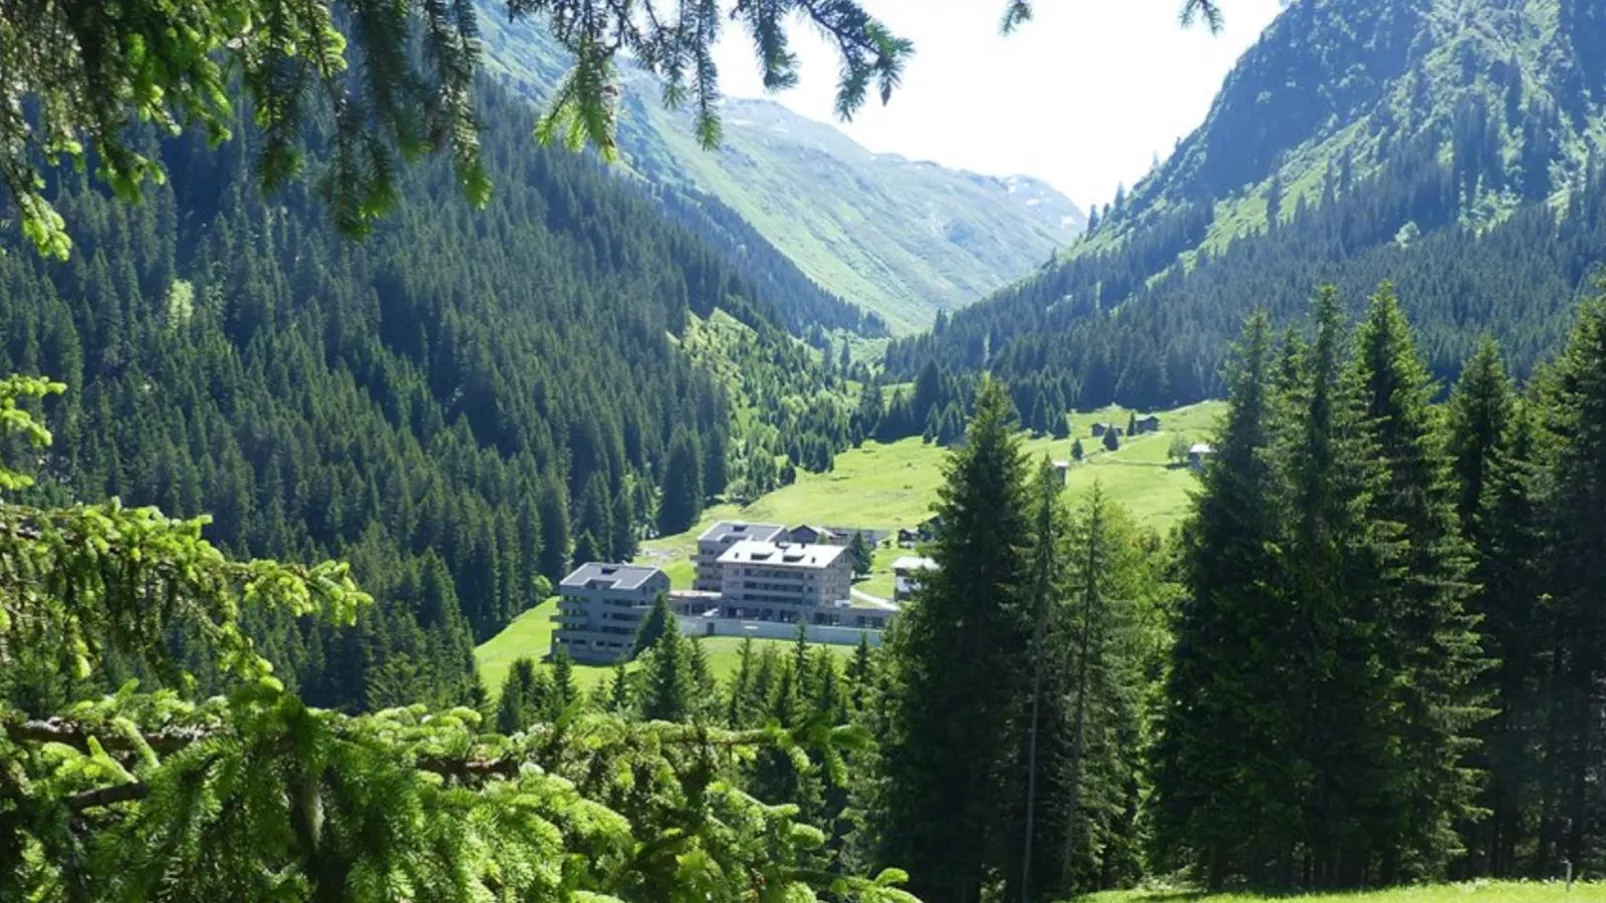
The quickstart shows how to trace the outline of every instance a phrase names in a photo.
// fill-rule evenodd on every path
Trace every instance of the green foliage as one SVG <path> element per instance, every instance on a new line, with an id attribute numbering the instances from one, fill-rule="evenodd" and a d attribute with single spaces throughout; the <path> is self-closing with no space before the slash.
<path id="1" fill-rule="evenodd" d="M 865 576 L 869 574 L 874 564 L 874 549 L 861 532 L 855 532 L 848 548 L 853 560 L 853 571 L 855 576 Z"/>
<path id="2" fill-rule="evenodd" d="M 198 537 L 199 523 L 170 521 L 145 508 L 27 509 L 7 502 L 0 537 L 0 645 L 8 682 L 65 649 L 84 679 L 95 665 L 85 651 L 114 648 L 189 687 L 166 641 L 173 631 L 194 632 L 231 676 L 227 694 L 196 703 L 174 689 L 141 694 L 132 680 L 113 694 L 61 706 L 45 719 L 0 702 L 0 896 L 6 899 L 259 899 L 468 901 L 491 898 L 632 899 L 646 895 L 734 902 L 769 893 L 780 899 L 814 899 L 819 893 L 885 903 L 911 903 L 894 870 L 870 879 L 834 869 L 820 856 L 824 833 L 797 819 L 798 806 L 762 804 L 732 781 L 749 752 L 779 744 L 804 769 L 812 767 L 802 749 L 835 743 L 834 731 L 795 736 L 777 728 L 737 733 L 662 724 L 634 725 L 610 715 L 575 715 L 561 660 L 553 681 L 523 660 L 504 690 L 498 719 L 521 731 L 510 737 L 481 732 L 479 712 L 463 708 L 433 711 L 419 704 L 357 717 L 308 707 L 271 675 L 272 667 L 246 640 L 241 618 L 261 608 L 349 623 L 367 599 L 335 564 L 302 569 L 264 560 L 237 565 Z M 13 380 L 0 386 L 8 428 L 42 441 L 45 434 L 13 402 L 54 388 L 41 380 Z M 665 652 L 680 640 L 672 631 L 657 646 Z M 544 712 L 529 711 L 545 695 Z"/>
<path id="3" fill-rule="evenodd" d="M 312 706 L 354 708 L 418 701 L 445 706 L 469 702 L 472 648 L 547 597 L 536 580 L 561 581 L 578 551 L 620 560 L 655 526 L 666 450 L 678 425 L 707 449 L 764 443 L 774 455 L 792 449 L 821 471 L 848 441 L 844 401 L 813 407 L 806 394 L 826 381 L 809 351 L 777 327 L 751 285 L 689 234 L 656 218 L 652 207 L 583 159 L 524 146 L 516 104 L 491 85 L 479 97 L 488 122 L 478 138 L 502 190 L 483 213 L 460 202 L 449 166 L 438 161 L 402 170 L 394 228 L 357 245 L 335 235 L 308 182 L 298 181 L 273 206 L 256 199 L 247 160 L 181 137 L 156 146 L 172 180 L 135 207 L 116 203 L 70 172 L 57 172 L 52 195 L 83 246 L 105 251 L 59 265 L 22 252 L 2 255 L 0 371 L 56 375 L 73 390 L 38 407 L 58 441 L 50 455 L 17 455 L 15 469 L 39 483 L 17 499 L 39 505 L 112 496 L 181 517 L 212 513 L 203 536 L 233 557 L 307 560 L 340 555 L 376 600 L 349 633 L 268 611 L 251 615 L 247 630 L 287 684 Z M 767 362 L 755 390 L 794 385 L 798 404 L 770 415 L 735 416 L 753 404 L 680 342 L 697 321 L 731 323 L 745 335 L 745 358 Z M 144 672 L 116 659 L 107 663 L 106 688 Z M 196 669 L 202 691 L 216 689 L 210 668 Z M 173 300 L 186 296 L 189 314 L 175 319 Z"/>
<path id="4" fill-rule="evenodd" d="M 1501 339 L 1512 373 L 1522 379 L 1560 347 L 1582 274 L 1601 260 L 1603 179 L 1595 150 L 1603 123 L 1594 90 L 1578 74 L 1600 46 L 1600 18 L 1589 3 L 1537 0 L 1508 7 L 1437 0 L 1402 4 L 1335 0 L 1288 6 L 1226 80 L 1204 124 L 1059 260 L 1023 281 L 953 315 L 941 333 L 898 339 L 886 351 L 889 377 L 908 380 L 930 361 L 955 372 L 989 372 L 1019 389 L 1029 383 L 1078 407 L 1165 407 L 1224 394 L 1220 368 L 1231 338 L 1254 307 L 1264 304 L 1277 325 L 1298 321 L 1303 301 L 1322 283 L 1336 283 L 1353 308 L 1385 279 L 1396 284 L 1418 331 L 1429 371 L 1448 384 L 1486 331 Z"/>
<path id="5" fill-rule="evenodd" d="M 978 892 L 989 870 L 1018 859 L 999 802 L 1018 798 L 1018 771 L 1003 764 L 1016 762 L 1024 684 L 1019 654 L 1031 633 L 1016 593 L 1028 536 L 1026 465 L 1014 432 L 1015 416 L 1002 385 L 986 380 L 978 394 L 965 445 L 950 455 L 936 510 L 942 521 L 930 553 L 939 565 L 898 620 L 891 644 L 888 731 L 882 742 L 881 774 L 885 784 L 879 813 L 884 858 L 909 865 L 916 891 L 933 899 L 962 900 Z M 961 738 L 989 737 L 984 751 Z"/>
<path id="6" fill-rule="evenodd" d="M 631 658 L 637 657 L 647 650 L 656 646 L 665 633 L 678 632 L 678 622 L 669 608 L 667 598 L 660 594 L 655 600 L 650 612 L 643 620 L 634 641 Z"/>

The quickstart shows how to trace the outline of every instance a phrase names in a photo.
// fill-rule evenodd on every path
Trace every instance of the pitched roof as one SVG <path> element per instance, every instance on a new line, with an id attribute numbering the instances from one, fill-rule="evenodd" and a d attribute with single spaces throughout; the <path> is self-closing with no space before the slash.
<path id="1" fill-rule="evenodd" d="M 811 569 L 822 569 L 829 566 L 848 551 L 846 547 L 835 545 L 778 543 L 749 540 L 743 540 L 734 544 L 717 558 L 720 564 L 748 563 Z"/>
<path id="2" fill-rule="evenodd" d="M 771 541 L 785 531 L 785 526 L 774 524 L 752 523 L 736 521 L 719 521 L 712 525 L 699 536 L 699 541 L 724 541 L 728 539 L 745 540 Z"/>
<path id="3" fill-rule="evenodd" d="M 663 574 L 659 568 L 625 564 L 590 562 L 580 566 L 562 580 L 561 587 L 583 588 L 595 582 L 610 584 L 613 590 L 631 590 L 639 588 L 654 576 Z"/>
<path id="4" fill-rule="evenodd" d="M 939 566 L 932 558 L 915 556 L 903 556 L 896 559 L 892 566 L 894 571 L 917 570 L 937 570 Z"/>
<path id="5" fill-rule="evenodd" d="M 1202 442 L 1192 445 L 1189 450 L 1189 453 L 1195 455 L 1206 455 L 1214 453 L 1211 445 Z"/>

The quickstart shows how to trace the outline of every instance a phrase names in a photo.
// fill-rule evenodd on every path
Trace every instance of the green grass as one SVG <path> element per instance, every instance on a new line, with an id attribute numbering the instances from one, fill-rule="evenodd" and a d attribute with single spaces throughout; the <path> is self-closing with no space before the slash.
<path id="1" fill-rule="evenodd" d="M 1236 893 L 1208 895 L 1170 890 L 1111 892 L 1079 898 L 1078 903 L 1251 903 L 1274 900 L 1278 903 L 1589 903 L 1606 900 L 1606 884 L 1575 884 L 1570 891 L 1560 883 L 1478 881 L 1462 884 L 1436 885 L 1367 892 L 1335 893 L 1270 897 Z"/>
<path id="2" fill-rule="evenodd" d="M 551 619 L 556 610 L 556 597 L 523 613 L 501 632 L 476 648 L 475 657 L 478 670 L 493 699 L 498 693 L 515 660 L 525 657 L 541 662 L 549 653 L 554 626 Z M 734 673 L 738 667 L 742 637 L 713 637 L 700 640 L 708 658 L 711 672 L 722 681 Z M 611 678 L 613 666 L 592 666 L 576 664 L 574 668 L 577 683 L 583 691 Z M 755 647 L 774 646 L 790 652 L 793 640 L 755 639 Z M 831 651 L 844 661 L 854 653 L 853 646 L 828 646 Z"/>
<path id="3" fill-rule="evenodd" d="M 700 523 L 687 532 L 646 542 L 636 561 L 663 568 L 676 588 L 690 588 L 693 577 L 692 555 L 698 535 L 716 520 L 735 519 L 791 525 L 806 523 L 886 529 L 912 527 L 927 518 L 942 481 L 942 464 L 949 451 L 913 438 L 886 445 L 871 442 L 838 456 L 833 473 L 800 475 L 798 481 L 743 507 L 720 505 L 706 510 Z M 1191 442 L 1207 437 L 1224 406 L 1216 401 L 1160 413 L 1163 432 L 1124 440 L 1122 448 L 1110 453 L 1088 433 L 1093 422 L 1104 421 L 1126 426 L 1129 412 L 1115 407 L 1071 416 L 1072 438 L 1081 437 L 1087 459 L 1070 469 L 1066 496 L 1074 504 L 1087 496 L 1096 481 L 1142 525 L 1164 532 L 1187 512 L 1189 493 L 1198 483 L 1191 470 L 1167 466 L 1166 454 L 1174 434 L 1180 433 Z M 488 689 L 495 694 L 517 657 L 545 658 L 550 649 L 555 599 L 529 610 L 476 650 L 476 663 Z M 877 548 L 873 572 L 856 587 L 869 595 L 891 598 L 894 589 L 891 563 L 908 550 Z M 735 670 L 740 638 L 718 637 L 703 641 L 715 675 L 723 678 Z M 1022 447 L 1034 462 L 1044 457 L 1069 461 L 1072 439 L 1027 438 Z M 612 668 L 577 665 L 575 671 L 580 686 L 588 688 L 610 676 Z M 852 646 L 829 647 L 844 656 L 852 654 Z M 755 640 L 760 644 L 790 645 L 788 640 Z"/>
<path id="4" fill-rule="evenodd" d="M 676 588 L 689 588 L 693 576 L 689 555 L 695 551 L 696 537 L 718 519 L 791 524 L 807 523 L 886 529 L 914 526 L 928 517 L 942 482 L 942 464 L 949 451 L 912 438 L 890 444 L 868 443 L 837 456 L 835 470 L 824 474 L 801 473 L 797 482 L 761 497 L 747 506 L 719 505 L 708 509 L 691 531 L 646 542 L 636 562 L 664 568 Z M 1207 402 L 1160 413 L 1163 432 L 1123 440 L 1121 449 L 1108 453 L 1088 432 L 1095 421 L 1114 422 L 1124 429 L 1130 412 L 1116 407 L 1071 416 L 1072 439 L 1025 439 L 1022 446 L 1033 462 L 1045 457 L 1070 461 L 1072 440 L 1080 436 L 1086 457 L 1069 472 L 1067 493 L 1072 504 L 1084 498 L 1097 480 L 1107 495 L 1127 508 L 1139 524 L 1164 533 L 1186 513 L 1190 493 L 1198 481 L 1189 469 L 1167 467 L 1167 451 L 1176 433 L 1191 442 L 1207 438 L 1224 407 L 1220 402 Z M 873 595 L 892 595 L 891 563 L 900 550 L 878 550 L 875 571 L 859 588 Z"/>

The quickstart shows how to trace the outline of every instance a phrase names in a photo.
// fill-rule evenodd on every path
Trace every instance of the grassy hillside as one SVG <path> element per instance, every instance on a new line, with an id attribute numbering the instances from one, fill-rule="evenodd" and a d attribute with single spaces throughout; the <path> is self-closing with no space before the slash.
<path id="1" fill-rule="evenodd" d="M 761 497 L 748 506 L 718 505 L 705 511 L 702 521 L 688 532 L 646 542 L 637 561 L 663 568 L 677 588 L 690 587 L 696 536 L 718 519 L 736 519 L 792 525 L 803 523 L 886 529 L 914 526 L 928 517 L 940 485 L 946 450 L 914 438 L 886 445 L 871 442 L 837 456 L 834 471 L 822 474 L 800 473 L 797 483 Z M 1219 402 L 1208 402 L 1160 413 L 1163 431 L 1126 440 L 1120 450 L 1108 452 L 1088 432 L 1096 421 L 1115 422 L 1124 428 L 1130 412 L 1116 407 L 1072 416 L 1072 438 L 1081 437 L 1086 459 L 1071 469 L 1066 491 L 1072 503 L 1083 497 L 1097 481 L 1108 495 L 1129 509 L 1139 523 L 1164 533 L 1186 512 L 1189 490 L 1197 484 L 1189 469 L 1167 467 L 1167 449 L 1177 433 L 1192 441 L 1207 437 L 1223 407 Z M 882 596 L 891 592 L 890 566 L 898 550 L 878 550 L 875 573 L 860 589 Z M 1072 440 L 1027 439 L 1023 444 L 1030 457 L 1070 460 Z"/>
<path id="2" fill-rule="evenodd" d="M 549 653 L 554 626 L 551 619 L 556 612 L 556 599 L 552 598 L 525 612 L 501 632 L 476 648 L 474 655 L 479 674 L 494 698 L 516 659 L 526 657 L 540 661 Z M 715 637 L 700 640 L 714 675 L 722 680 L 735 673 L 739 664 L 741 637 Z M 574 671 L 579 688 L 586 691 L 611 678 L 613 667 L 576 665 Z M 786 640 L 755 639 L 755 647 L 772 646 L 790 648 L 793 642 Z M 853 654 L 853 647 L 831 646 L 830 650 L 844 660 Z"/>
<path id="3" fill-rule="evenodd" d="M 665 569 L 676 588 L 689 588 L 693 577 L 691 560 L 697 536 L 717 519 L 738 519 L 789 524 L 808 523 L 888 529 L 913 526 L 927 518 L 941 481 L 946 450 L 914 438 L 887 445 L 872 442 L 838 456 L 834 472 L 823 474 L 800 473 L 798 482 L 762 497 L 747 506 L 721 505 L 711 508 L 691 531 L 646 542 L 637 561 Z M 1086 495 L 1097 481 L 1111 497 L 1128 508 L 1140 523 L 1163 533 L 1184 514 L 1196 479 L 1191 470 L 1166 466 L 1167 448 L 1178 433 L 1192 441 L 1207 437 L 1221 411 L 1221 402 L 1209 402 L 1161 413 L 1163 432 L 1126 440 L 1119 451 L 1109 452 L 1087 434 L 1095 421 L 1126 423 L 1129 411 L 1114 408 L 1072 416 L 1072 436 L 1082 438 L 1086 459 L 1071 469 L 1066 492 L 1072 503 Z M 474 651 L 480 675 L 494 695 L 515 659 L 523 656 L 542 659 L 550 650 L 555 599 L 531 609 Z M 871 595 L 889 597 L 893 590 L 891 563 L 906 550 L 878 548 L 873 574 L 856 588 Z M 715 675 L 723 678 L 736 670 L 740 639 L 719 637 L 701 641 Z M 1034 461 L 1046 456 L 1069 461 L 1072 440 L 1026 439 L 1023 446 Z M 587 689 L 608 678 L 612 668 L 576 666 L 577 680 Z M 786 640 L 755 640 L 760 645 L 790 646 Z M 852 654 L 852 647 L 828 647 L 844 658 Z"/>
<path id="4" fill-rule="evenodd" d="M 1592 903 L 1606 900 L 1606 884 L 1576 884 L 1569 890 L 1564 884 L 1552 883 L 1479 881 L 1470 883 L 1404 888 L 1383 891 L 1268 897 L 1249 894 L 1197 894 L 1171 890 L 1112 892 L 1080 898 L 1080 903 L 1214 903 L 1259 903 L 1274 899 L 1280 903 Z"/>

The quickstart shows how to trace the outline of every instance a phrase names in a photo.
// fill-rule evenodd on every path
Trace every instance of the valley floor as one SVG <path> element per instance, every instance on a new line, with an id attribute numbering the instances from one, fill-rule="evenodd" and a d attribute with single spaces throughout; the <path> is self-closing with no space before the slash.
<path id="1" fill-rule="evenodd" d="M 476 666 L 486 687 L 495 697 L 498 693 L 515 660 L 526 657 L 541 663 L 549 653 L 554 625 L 551 619 L 556 612 L 555 597 L 525 612 L 502 631 L 475 649 Z M 717 679 L 724 680 L 737 672 L 740 659 L 741 637 L 713 637 L 700 640 L 712 673 Z M 577 665 L 574 669 L 576 681 L 582 690 L 588 690 L 610 679 L 614 669 L 610 666 Z M 754 639 L 756 649 L 769 645 L 791 649 L 791 640 Z M 829 648 L 844 661 L 854 653 L 854 646 L 833 646 Z"/>
<path id="2" fill-rule="evenodd" d="M 891 530 L 915 526 L 928 517 L 942 481 L 947 449 L 924 443 L 917 437 L 889 444 L 870 442 L 837 456 L 835 470 L 824 474 L 800 473 L 797 483 L 768 494 L 746 506 L 720 505 L 710 508 L 690 531 L 646 542 L 636 562 L 663 568 L 676 589 L 690 588 L 693 574 L 691 559 L 697 536 L 716 520 L 832 525 Z M 1162 432 L 1125 438 L 1119 450 L 1108 451 L 1090 433 L 1094 422 L 1114 423 L 1125 429 L 1130 411 L 1113 408 L 1071 416 L 1071 438 L 1026 438 L 1022 445 L 1033 466 L 1043 458 L 1070 460 L 1073 440 L 1080 438 L 1086 458 L 1070 469 L 1066 490 L 1073 504 L 1091 491 L 1096 482 L 1108 496 L 1123 505 L 1141 525 L 1164 533 L 1186 513 L 1190 493 L 1198 484 L 1193 471 L 1168 463 L 1167 452 L 1177 434 L 1190 443 L 1208 440 L 1224 407 L 1221 402 L 1207 402 L 1160 413 Z M 555 598 L 529 610 L 474 651 L 477 665 L 488 690 L 496 694 L 513 662 L 521 656 L 543 661 L 550 649 L 556 603 Z M 896 548 L 879 548 L 871 575 L 855 587 L 861 594 L 886 599 L 893 595 L 892 561 L 911 552 Z M 714 674 L 723 679 L 737 667 L 740 639 L 715 636 L 702 642 Z M 575 666 L 577 681 L 587 689 L 609 678 L 611 667 Z M 759 644 L 791 645 L 789 640 L 755 640 Z M 846 659 L 853 648 L 830 647 Z"/>
<path id="3" fill-rule="evenodd" d="M 696 537 L 717 520 L 841 526 L 891 530 L 913 527 L 929 517 L 943 479 L 942 466 L 949 451 L 916 437 L 889 444 L 870 442 L 837 456 L 834 470 L 823 474 L 801 473 L 796 483 L 763 496 L 747 506 L 719 505 L 706 510 L 700 522 L 687 532 L 646 542 L 636 562 L 665 569 L 675 588 L 690 588 Z M 1071 415 L 1071 437 L 1063 439 L 1024 439 L 1023 447 L 1033 465 L 1044 457 L 1070 461 L 1073 441 L 1080 438 L 1086 458 L 1070 469 L 1067 491 L 1073 504 L 1090 492 L 1096 481 L 1107 495 L 1126 508 L 1140 525 L 1164 533 L 1186 513 L 1190 491 L 1198 485 L 1195 474 L 1187 468 L 1169 465 L 1166 453 L 1177 434 L 1190 444 L 1208 440 L 1225 405 L 1220 402 L 1206 402 L 1159 413 L 1162 431 L 1124 440 L 1119 450 L 1108 451 L 1090 433 L 1094 422 L 1114 423 L 1125 429 L 1130 411 L 1114 408 Z M 857 586 L 865 593 L 883 597 L 892 595 L 891 562 L 908 551 L 878 548 L 872 575 Z"/>

